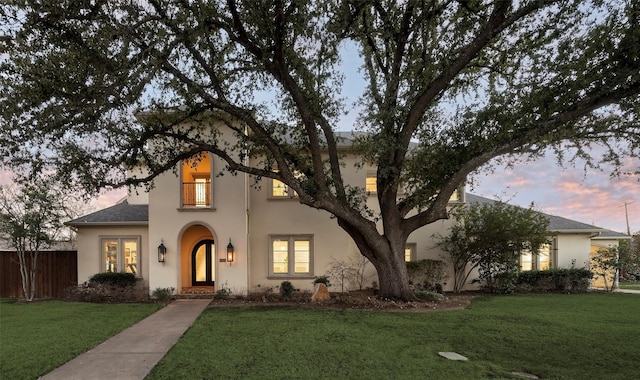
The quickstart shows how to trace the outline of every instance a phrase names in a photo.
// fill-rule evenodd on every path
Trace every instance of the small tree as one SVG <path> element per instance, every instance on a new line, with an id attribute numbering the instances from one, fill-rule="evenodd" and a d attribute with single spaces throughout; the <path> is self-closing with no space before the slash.
<path id="1" fill-rule="evenodd" d="M 472 204 L 467 207 L 460 207 L 452 212 L 455 222 L 448 236 L 439 238 L 439 245 L 446 251 L 453 266 L 454 276 L 454 292 L 460 292 L 474 269 L 479 269 L 481 277 L 490 287 L 493 280 L 502 273 L 509 272 L 516 269 L 519 255 L 527 250 L 536 254 L 541 246 L 547 242 L 546 233 L 548 221 L 543 215 L 533 210 L 533 205 L 527 209 L 508 205 L 502 202 L 480 204 L 476 203 Z"/>
<path id="2" fill-rule="evenodd" d="M 611 247 L 600 249 L 591 258 L 591 267 L 594 277 L 600 277 L 603 279 L 604 287 L 607 292 L 612 292 L 616 285 L 616 280 L 618 277 L 621 264 L 619 257 L 619 247 Z"/>
<path id="3" fill-rule="evenodd" d="M 51 246 L 60 232 L 65 215 L 61 193 L 49 181 L 38 180 L 24 185 L 19 189 L 7 187 L 0 187 L 0 235 L 11 248 L 15 249 L 18 258 L 22 282 L 23 293 L 25 300 L 32 301 L 35 295 L 38 256 L 41 250 Z"/>
<path id="4" fill-rule="evenodd" d="M 619 241 L 618 251 L 620 263 L 620 277 L 635 279 L 636 274 L 640 273 L 640 245 L 638 241 L 640 239 L 640 235 L 636 235 L 631 242 L 624 240 Z"/>
<path id="5" fill-rule="evenodd" d="M 341 290 L 343 293 L 346 285 L 347 289 L 355 289 L 362 290 L 375 274 L 373 272 L 367 271 L 370 263 L 364 256 L 353 256 L 344 260 L 338 260 L 334 258 L 330 265 L 329 277 L 331 277 L 335 282 L 340 284 Z"/>

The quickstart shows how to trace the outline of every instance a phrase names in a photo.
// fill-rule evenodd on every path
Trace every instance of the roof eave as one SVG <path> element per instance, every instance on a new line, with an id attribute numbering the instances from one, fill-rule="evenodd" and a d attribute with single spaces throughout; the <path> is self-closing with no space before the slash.
<path id="1" fill-rule="evenodd" d="M 131 221 L 127 222 L 72 222 L 68 222 L 64 224 L 72 227 L 91 226 L 112 226 L 110 227 L 117 226 L 148 226 L 148 221 Z"/>
<path id="2" fill-rule="evenodd" d="M 600 233 L 604 231 L 603 229 L 557 229 L 553 230 L 549 230 L 548 232 L 555 233 L 559 233 L 578 234 L 583 234 Z"/>

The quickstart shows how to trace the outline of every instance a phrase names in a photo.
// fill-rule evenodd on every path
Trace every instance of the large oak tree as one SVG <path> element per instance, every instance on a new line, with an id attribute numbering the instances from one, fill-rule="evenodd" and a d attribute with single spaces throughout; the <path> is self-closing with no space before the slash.
<path id="1" fill-rule="evenodd" d="M 569 154 L 586 157 L 589 164 L 607 161 L 618 165 L 622 156 L 637 155 L 640 148 L 639 106 L 640 78 L 640 3 L 636 0 L 512 0 L 390 0 L 368 1 L 257 0 L 39 1 L 14 0 L 0 8 L 3 39 L 0 104 L 2 131 L 0 142 L 5 163 L 24 173 L 55 170 L 58 177 L 93 191 L 104 187 L 146 184 L 184 159 L 207 150 L 227 161 L 227 170 L 280 180 L 298 193 L 300 203 L 331 213 L 378 271 L 381 295 L 411 299 L 403 253 L 407 236 L 418 228 L 447 217 L 447 201 L 469 175 L 490 165 L 495 157 L 505 157 L 511 163 L 536 157 L 551 148 L 562 160 Z M 362 76 L 367 84 L 357 104 L 362 111 L 354 129 L 364 131 L 352 148 L 377 169 L 377 214 L 365 209 L 365 190 L 345 183 L 336 126 L 341 114 L 354 105 L 346 104 L 340 91 L 344 75 L 340 57 L 360 58 Z M 216 127 L 207 122 L 214 116 L 222 119 L 235 134 L 238 142 L 222 141 Z M 127 178 L 123 168 L 143 164 L 148 174 Z M 607 153 L 591 158 L 589 146 L 599 143 Z M 144 124 L 131 116 L 145 110 Z M 188 119 L 189 127 L 175 128 Z"/>

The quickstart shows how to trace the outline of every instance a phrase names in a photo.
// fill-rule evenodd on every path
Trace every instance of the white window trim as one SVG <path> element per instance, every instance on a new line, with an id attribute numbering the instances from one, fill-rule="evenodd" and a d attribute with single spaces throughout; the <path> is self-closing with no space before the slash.
<path id="1" fill-rule="evenodd" d="M 122 266 L 124 262 L 123 240 L 136 240 L 137 249 L 136 266 L 137 271 L 134 275 L 138 278 L 142 278 L 142 262 L 141 235 L 100 235 L 98 240 L 99 246 L 98 253 L 99 251 L 100 273 L 106 273 L 106 263 L 104 259 L 103 242 L 105 240 L 118 240 L 118 250 L 117 254 L 118 272 L 122 272 L 125 270 Z"/>
<path id="2" fill-rule="evenodd" d="M 276 278 L 280 279 L 285 278 L 315 278 L 314 273 L 314 238 L 312 234 L 275 234 L 269 235 L 268 262 L 269 269 L 268 270 L 268 278 Z M 288 253 L 289 257 L 294 259 L 288 262 L 289 269 L 289 273 L 273 273 L 273 240 L 289 240 L 288 249 L 289 249 Z M 294 246 L 293 242 L 296 240 L 309 240 L 309 273 L 304 273 L 296 274 L 293 268 L 295 268 L 295 257 Z"/>

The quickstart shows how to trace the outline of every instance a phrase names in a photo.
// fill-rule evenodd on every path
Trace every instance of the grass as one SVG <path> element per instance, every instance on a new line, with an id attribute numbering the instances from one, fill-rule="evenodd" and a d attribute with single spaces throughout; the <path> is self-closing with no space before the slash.
<path id="1" fill-rule="evenodd" d="M 563 379 L 596 378 L 619 379 L 638 378 L 637 359 L 640 355 L 640 299 L 637 295 L 596 293 L 576 295 L 536 295 L 476 298 L 469 309 L 431 313 L 375 312 L 348 310 L 325 310 L 288 307 L 208 308 L 161 362 L 150 372 L 149 379 L 199 378 L 206 379 L 279 379 L 288 378 L 321 379 L 413 379 L 417 378 L 448 379 L 516 378 L 509 374 L 514 371 L 532 373 L 542 378 Z M 438 356 L 438 351 L 453 351 L 470 358 L 467 362 L 449 361 Z"/>
<path id="2" fill-rule="evenodd" d="M 160 306 L 153 304 L 97 304 L 51 301 L 22 304 L 13 302 L 9 299 L 2 299 L 0 303 L 0 379 L 35 379 L 47 373 L 83 352 L 93 347 L 157 310 Z"/>
<path id="3" fill-rule="evenodd" d="M 620 281 L 619 286 L 621 289 L 625 289 L 640 290 L 640 281 Z"/>

